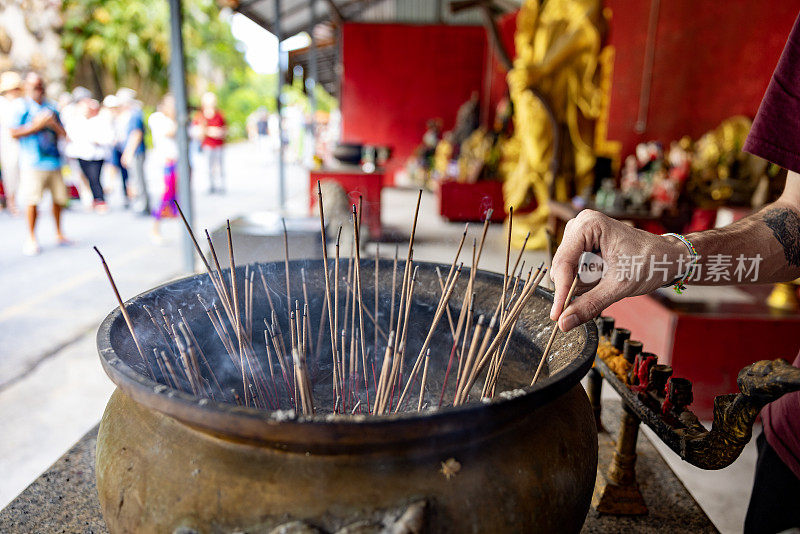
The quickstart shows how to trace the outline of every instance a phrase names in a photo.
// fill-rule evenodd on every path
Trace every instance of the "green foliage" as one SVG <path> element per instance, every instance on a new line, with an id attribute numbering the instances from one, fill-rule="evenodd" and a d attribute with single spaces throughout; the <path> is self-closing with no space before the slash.
<path id="1" fill-rule="evenodd" d="M 276 74 L 258 74 L 248 68 L 239 72 L 231 73 L 219 87 L 212 88 L 217 93 L 220 107 L 225 115 L 229 128 L 229 137 L 233 139 L 246 137 L 246 121 L 248 116 L 260 107 L 265 106 L 272 114 L 276 109 L 275 95 L 277 87 Z"/>
<path id="2" fill-rule="evenodd" d="M 110 93 L 122 86 L 135 88 L 148 108 L 152 108 L 169 88 L 169 9 L 167 0 L 136 2 L 128 0 L 63 0 L 62 9 L 64 24 L 61 43 L 66 53 L 65 65 L 70 85 L 75 85 L 77 79 L 102 93 Z M 196 88 L 203 87 L 218 93 L 219 104 L 229 126 L 229 136 L 233 139 L 245 136 L 247 116 L 263 105 L 271 112 L 275 112 L 276 75 L 256 74 L 246 63 L 241 45 L 233 36 L 228 22 L 214 0 L 183 0 L 184 22 L 183 29 L 190 104 L 200 104 Z M 307 99 L 302 90 L 302 83 L 285 87 L 287 102 L 299 102 L 308 110 Z M 318 85 L 316 92 L 319 108 L 329 112 L 337 102 Z M 93 83 L 85 81 L 88 76 Z"/>

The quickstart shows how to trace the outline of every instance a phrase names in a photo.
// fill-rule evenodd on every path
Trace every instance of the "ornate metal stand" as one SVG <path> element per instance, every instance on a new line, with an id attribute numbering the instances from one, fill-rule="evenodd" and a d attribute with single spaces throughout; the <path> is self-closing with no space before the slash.
<path id="1" fill-rule="evenodd" d="M 741 393 L 721 395 L 715 398 L 712 429 L 708 431 L 688 408 L 692 401 L 692 386 L 689 380 L 672 376 L 672 367 L 657 364 L 656 355 L 642 351 L 641 343 L 629 339 L 630 331 L 614 327 L 613 319 L 601 317 L 598 321 L 601 338 L 593 371 L 604 378 L 622 398 L 624 409 L 615 453 L 607 473 L 599 473 L 592 502 L 598 512 L 623 515 L 641 515 L 648 511 L 639 491 L 635 473 L 636 441 L 640 422 L 644 422 L 665 443 L 684 460 L 703 469 L 713 470 L 725 468 L 735 460 L 752 437 L 752 426 L 762 407 L 785 394 L 800 390 L 800 370 L 782 359 L 756 362 L 740 370 L 737 381 Z M 599 422 L 601 381 L 597 383 L 590 376 L 589 395 Z"/>
<path id="2" fill-rule="evenodd" d="M 605 474 L 599 470 L 592 501 L 592 505 L 598 512 L 619 515 L 643 515 L 647 513 L 647 507 L 641 494 L 636 479 L 635 467 L 636 459 L 636 444 L 638 438 L 640 419 L 623 404 L 623 411 L 616 448 L 608 470 Z"/>

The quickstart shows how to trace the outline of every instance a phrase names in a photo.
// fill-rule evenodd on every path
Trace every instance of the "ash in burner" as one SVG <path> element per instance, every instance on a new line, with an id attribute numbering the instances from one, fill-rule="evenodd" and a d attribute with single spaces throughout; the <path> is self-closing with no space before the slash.
<path id="1" fill-rule="evenodd" d="M 546 271 L 541 265 L 525 275 L 520 252 L 510 271 L 507 245 L 506 272 L 495 303 L 476 292 L 475 279 L 491 213 L 487 214 L 480 240 L 472 239 L 472 262 L 468 270 L 458 263 L 469 231 L 466 227 L 448 272 L 413 262 L 413 248 L 420 197 L 418 201 L 406 261 L 399 261 L 397 249 L 393 260 L 360 258 L 360 210 L 353 205 L 353 238 L 348 257 L 341 257 L 341 226 L 338 233 L 333 258 L 328 258 L 321 193 L 318 193 L 323 240 L 323 262 L 289 262 L 289 240 L 284 227 L 285 261 L 237 268 L 228 224 L 229 269 L 222 269 L 207 231 L 210 257 L 204 257 L 187 223 L 187 228 L 205 265 L 211 285 L 204 283 L 159 295 L 142 304 L 135 323 L 118 294 L 107 265 L 103 263 L 144 366 L 139 368 L 154 381 L 197 397 L 279 413 L 375 415 L 436 408 L 445 404 L 460 405 L 475 399 L 491 399 L 498 392 L 527 386 L 518 377 L 531 376 L 531 365 L 506 356 L 521 351 L 527 342 L 514 333 L 520 316 Z M 534 374 L 533 384 L 541 371 L 546 352 Z"/>

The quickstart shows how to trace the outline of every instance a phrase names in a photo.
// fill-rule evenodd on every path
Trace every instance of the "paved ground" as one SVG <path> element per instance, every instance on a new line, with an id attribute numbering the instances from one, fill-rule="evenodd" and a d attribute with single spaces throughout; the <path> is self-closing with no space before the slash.
<path id="1" fill-rule="evenodd" d="M 123 210 L 119 186 L 111 181 L 110 212 L 103 216 L 87 212 L 77 204 L 63 215 L 64 232 L 75 242 L 71 247 L 55 247 L 53 227 L 49 209 L 43 209 L 37 229 L 43 252 L 34 258 L 21 255 L 25 225 L 23 218 L 13 218 L 6 212 L 0 213 L 0 322 L 0 500 L 1 508 L 98 420 L 113 386 L 99 367 L 94 341 L 97 325 L 116 304 L 92 245 L 103 251 L 123 297 L 128 298 L 159 283 L 182 274 L 180 248 L 183 227 L 179 221 L 169 219 L 162 224 L 163 244 L 154 244 L 151 239 L 152 219 Z M 226 196 L 205 195 L 207 180 L 198 167 L 195 190 L 196 228 L 215 227 L 237 214 L 278 208 L 275 164 L 243 144 L 230 146 L 226 163 L 230 187 Z M 288 169 L 289 209 L 298 210 L 307 205 L 306 174 L 299 168 Z M 157 169 L 150 171 L 149 190 L 157 195 L 160 188 Z"/>
<path id="2" fill-rule="evenodd" d="M 98 324 L 116 304 L 91 246 L 97 245 L 106 256 L 123 297 L 129 297 L 181 274 L 180 244 L 183 228 L 177 220 L 163 224 L 164 244 L 156 245 L 150 239 L 151 220 L 122 210 L 118 190 L 112 193 L 112 211 L 103 217 L 76 208 L 65 214 L 65 230 L 76 245 L 68 248 L 52 247 L 53 235 L 49 213 L 42 214 L 40 238 L 44 253 L 34 259 L 21 256 L 24 222 L 0 212 L 0 304 L 0 505 L 1 509 L 98 421 L 113 387 L 99 365 L 94 337 Z M 197 228 L 214 227 L 239 214 L 277 208 L 276 170 L 273 163 L 244 144 L 230 147 L 226 163 L 230 186 L 226 197 L 205 195 L 206 180 L 201 171 L 197 173 L 196 196 Z M 693 469 L 669 451 L 661 452 L 722 532 L 740 532 L 750 488 L 755 457 L 754 447 L 749 445 L 742 457 L 728 469 L 712 473 Z M 444 223 L 438 216 L 434 196 L 423 195 L 415 259 L 449 262 L 464 225 Z M 383 193 L 383 225 L 401 237 L 407 236 L 416 192 L 391 189 Z M 481 268 L 499 271 L 503 268 L 504 253 L 502 225 L 491 226 Z M 307 174 L 295 167 L 289 171 L 289 212 L 305 215 Z M 529 265 L 543 260 L 542 253 L 525 253 Z M 393 246 L 381 245 L 384 256 L 393 254 Z M 151 192 L 157 189 L 158 179 L 152 179 Z"/>

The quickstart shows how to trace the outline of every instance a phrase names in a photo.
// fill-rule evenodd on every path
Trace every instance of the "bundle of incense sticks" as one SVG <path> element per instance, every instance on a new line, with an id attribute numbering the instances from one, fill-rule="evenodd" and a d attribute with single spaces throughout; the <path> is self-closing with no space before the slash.
<path id="1" fill-rule="evenodd" d="M 291 409 L 308 416 L 323 408 L 318 402 L 329 382 L 331 405 L 324 406 L 324 412 L 380 415 L 412 409 L 406 407 L 418 380 L 417 411 L 443 404 L 452 373 L 454 382 L 451 404 L 458 407 L 471 399 L 493 397 L 518 319 L 546 273 L 542 265 L 524 274 L 523 246 L 511 267 L 510 250 L 513 209 L 509 214 L 504 277 L 498 302 L 491 316 L 482 315 L 475 320 L 475 282 L 492 212 L 487 213 L 479 239 L 472 239 L 471 266 L 456 318 L 451 307 L 464 264 L 459 261 L 470 227 L 466 225 L 446 276 L 437 266 L 439 298 L 420 347 L 409 347 L 409 333 L 419 266 L 414 264 L 414 245 L 422 191 L 418 194 L 405 262 L 400 274 L 397 247 L 394 254 L 390 312 L 382 317 L 379 311 L 379 249 L 374 258 L 372 311 L 364 299 L 364 285 L 371 281 L 362 275 L 361 240 L 361 202 L 351 208 L 353 229 L 348 259 L 340 257 L 342 228 L 338 227 L 333 258 L 328 256 L 323 198 L 318 182 L 317 197 L 321 228 L 324 289 L 317 332 L 312 329 L 306 269 L 299 269 L 303 293 L 292 299 L 288 232 L 283 224 L 286 304 L 269 284 L 261 266 L 245 266 L 242 279 L 237 273 L 230 223 L 227 227 L 229 270 L 223 271 L 208 231 L 209 258 L 204 255 L 179 205 L 175 204 L 216 293 L 212 303 L 199 294 L 195 295 L 242 383 L 236 387 L 221 382 L 181 308 L 176 316 L 143 305 L 149 323 L 135 325 L 118 291 L 104 258 L 96 248 L 138 352 L 151 378 L 193 395 L 265 410 Z M 438 400 L 428 390 L 431 348 L 437 328 L 445 316 L 450 335 L 449 355 Z M 262 284 L 267 306 L 263 345 L 253 340 L 257 279 Z M 330 346 L 330 374 L 321 372 L 319 362 L 324 353 L 326 321 Z M 145 349 L 137 335 L 137 330 L 155 330 L 155 347 Z M 531 384 L 537 380 L 557 333 L 555 326 Z M 372 324 L 372 343 L 366 337 L 365 319 Z M 573 283 L 567 302 L 576 289 Z M 475 385 L 483 375 L 480 390 Z"/>

